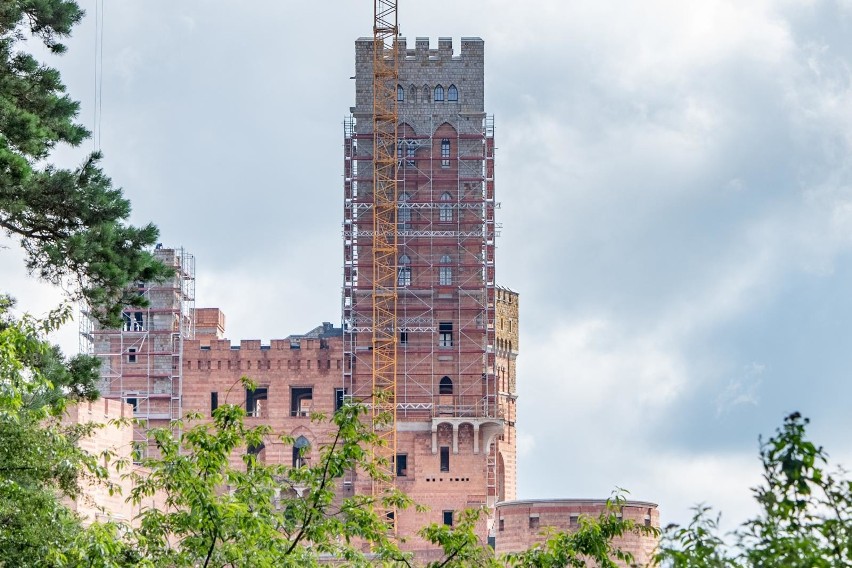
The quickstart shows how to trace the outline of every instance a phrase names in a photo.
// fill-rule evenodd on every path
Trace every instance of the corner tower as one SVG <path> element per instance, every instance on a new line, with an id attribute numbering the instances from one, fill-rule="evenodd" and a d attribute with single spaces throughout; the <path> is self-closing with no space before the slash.
<path id="1" fill-rule="evenodd" d="M 496 501 L 515 498 L 515 389 L 514 362 L 517 351 L 517 294 L 495 285 L 495 239 L 494 136 L 493 119 L 484 111 L 484 42 L 478 38 L 461 38 L 460 53 L 454 54 L 450 38 L 439 38 L 437 49 L 430 49 L 428 38 L 417 38 L 412 50 L 399 38 L 397 178 L 398 182 L 397 336 L 397 487 L 431 509 L 426 513 L 404 512 L 398 518 L 399 533 L 409 535 L 428 522 L 452 522 L 453 515 L 466 507 L 493 506 Z M 356 102 L 344 124 L 344 284 L 343 289 L 344 383 L 347 396 L 368 402 L 371 396 L 372 282 L 372 86 L 373 38 L 356 40 Z M 358 479 L 355 490 L 369 494 L 369 479 Z"/>

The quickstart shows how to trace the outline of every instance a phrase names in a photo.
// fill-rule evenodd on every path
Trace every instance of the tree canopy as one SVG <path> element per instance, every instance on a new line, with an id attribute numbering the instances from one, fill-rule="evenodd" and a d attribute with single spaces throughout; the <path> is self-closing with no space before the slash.
<path id="1" fill-rule="evenodd" d="M 163 277 L 169 272 L 147 249 L 156 242 L 159 233 L 153 224 L 136 228 L 126 223 L 131 211 L 129 202 L 99 167 L 100 152 L 93 152 L 74 170 L 58 168 L 49 162 L 51 152 L 59 143 L 78 147 L 90 134 L 76 120 L 80 104 L 68 96 L 58 71 L 37 59 L 25 49 L 30 41 L 40 42 L 53 54 L 62 54 L 67 47 L 62 43 L 84 14 L 74 0 L 4 0 L 0 5 L 0 227 L 11 237 L 18 240 L 25 252 L 27 269 L 42 279 L 69 289 L 73 297 L 85 299 L 92 307 L 94 315 L 109 325 L 118 325 L 122 306 L 128 304 L 144 304 L 144 298 L 127 285 L 138 280 L 150 281 Z"/>

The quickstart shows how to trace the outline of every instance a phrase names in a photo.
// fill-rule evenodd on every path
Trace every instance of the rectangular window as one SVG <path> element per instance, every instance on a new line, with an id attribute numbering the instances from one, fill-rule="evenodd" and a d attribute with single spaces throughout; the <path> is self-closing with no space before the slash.
<path id="1" fill-rule="evenodd" d="M 399 341 L 401 345 L 407 345 L 408 343 L 408 332 L 400 332 L 400 336 Z"/>
<path id="2" fill-rule="evenodd" d="M 247 389 L 246 392 L 246 412 L 249 417 L 260 417 L 265 416 L 265 408 L 268 395 L 268 387 L 259 387 L 252 391 Z"/>
<path id="3" fill-rule="evenodd" d="M 137 361 L 137 349 L 135 348 L 129 348 L 128 351 L 128 363 L 136 363 Z"/>
<path id="4" fill-rule="evenodd" d="M 450 448 L 446 446 L 442 446 L 440 449 L 440 472 L 449 472 L 450 454 Z"/>
<path id="5" fill-rule="evenodd" d="M 143 313 L 140 311 L 134 313 L 133 331 L 144 331 L 143 317 Z"/>
<path id="6" fill-rule="evenodd" d="M 504 519 L 500 518 L 499 521 L 499 531 L 504 531 Z"/>
<path id="7" fill-rule="evenodd" d="M 411 286 L 411 268 L 407 266 L 401 266 L 398 270 L 398 280 L 397 285 L 401 287 Z"/>
<path id="8" fill-rule="evenodd" d="M 439 322 L 439 347 L 453 347 L 453 324 L 450 322 Z"/>
<path id="9" fill-rule="evenodd" d="M 540 523 L 538 515 L 531 515 L 529 518 L 529 528 L 532 529 L 538 529 L 539 527 L 539 523 Z"/>
<path id="10" fill-rule="evenodd" d="M 416 146 L 409 140 L 406 151 L 406 167 L 413 167 L 415 164 L 415 160 Z"/>
<path id="11" fill-rule="evenodd" d="M 218 392 L 211 392 L 210 395 L 210 407 L 211 413 L 217 409 L 218 407 Z"/>
<path id="12" fill-rule="evenodd" d="M 343 407 L 345 400 L 345 396 L 346 392 L 344 388 L 335 388 L 335 413 Z"/>
<path id="13" fill-rule="evenodd" d="M 312 387 L 291 387 L 291 416 L 304 417 L 310 416 L 312 404 Z"/>
<path id="14" fill-rule="evenodd" d="M 446 286 L 452 285 L 452 268 L 449 266 L 439 266 L 439 285 Z"/>
<path id="15" fill-rule="evenodd" d="M 443 511 L 443 524 L 446 526 L 453 526 L 453 513 L 452 509 L 447 511 Z"/>
<path id="16" fill-rule="evenodd" d="M 125 401 L 126 403 L 131 405 L 134 413 L 136 413 L 139 411 L 138 398 L 133 397 L 135 398 L 126 398 Z"/>
<path id="17" fill-rule="evenodd" d="M 441 167 L 446 168 L 450 166 L 450 141 L 447 139 L 443 139 L 441 142 Z"/>
<path id="18" fill-rule="evenodd" d="M 407 477 L 407 454 L 396 454 L 395 462 L 396 474 L 397 477 Z"/>

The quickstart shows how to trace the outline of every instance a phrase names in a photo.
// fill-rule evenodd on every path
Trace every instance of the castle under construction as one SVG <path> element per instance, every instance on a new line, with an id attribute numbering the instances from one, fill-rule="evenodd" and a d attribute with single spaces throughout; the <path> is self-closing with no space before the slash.
<path id="1" fill-rule="evenodd" d="M 495 196 L 494 119 L 484 111 L 484 40 L 462 37 L 459 54 L 453 52 L 452 39 L 440 38 L 435 50 L 427 38 L 417 38 L 412 45 L 397 37 L 393 166 L 394 177 L 392 287 L 394 304 L 391 466 L 395 486 L 429 510 L 394 512 L 397 532 L 411 537 L 407 545 L 428 559 L 430 547 L 412 535 L 427 523 L 452 524 L 459 510 L 483 506 L 490 512 L 479 532 L 502 552 L 536 541 L 539 527 L 569 525 L 577 515 L 600 509 L 602 501 L 517 502 L 516 361 L 519 350 L 519 295 L 497 283 L 498 202 Z M 165 283 L 139 282 L 138 288 L 150 302 L 148 308 L 126 308 L 121 329 L 103 329 L 85 318 L 82 331 L 85 350 L 101 359 L 102 395 L 129 403 L 141 425 L 135 439 L 145 441 L 145 429 L 166 425 L 190 411 L 208 415 L 224 402 L 244 405 L 250 424 L 263 423 L 295 442 L 287 445 L 275 435 L 258 451 L 261 462 L 299 465 L 314 458 L 334 426 L 310 421 L 312 411 L 330 414 L 350 399 L 370 403 L 376 394 L 377 334 L 385 328 L 376 312 L 377 250 L 382 246 L 375 192 L 377 148 L 374 115 L 375 40 L 371 37 L 355 41 L 355 101 L 343 123 L 343 273 L 340 324 L 324 323 L 309 331 L 266 342 L 256 339 L 233 342 L 225 338 L 225 315 L 217 308 L 195 308 L 195 258 L 182 249 L 157 247 L 156 256 L 176 271 L 173 279 Z M 342 480 L 339 490 L 345 495 L 375 492 L 372 480 L 355 470 Z M 659 523 L 655 504 L 630 502 L 627 513 L 646 523 Z M 247 374 L 259 387 L 247 392 L 239 381 Z M 637 541 L 635 552 L 653 548 L 653 543 Z"/>

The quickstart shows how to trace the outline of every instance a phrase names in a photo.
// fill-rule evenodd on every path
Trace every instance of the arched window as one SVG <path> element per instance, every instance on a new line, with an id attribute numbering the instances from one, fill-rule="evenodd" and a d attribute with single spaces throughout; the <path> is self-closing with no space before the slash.
<path id="1" fill-rule="evenodd" d="M 441 167 L 446 168 L 450 166 L 450 140 L 445 138 L 441 140 Z"/>
<path id="2" fill-rule="evenodd" d="M 450 265 L 452 261 L 450 255 L 443 255 L 440 260 L 439 275 L 439 285 L 446 286 L 452 285 L 453 281 L 452 268 Z"/>
<path id="3" fill-rule="evenodd" d="M 448 101 L 453 102 L 457 102 L 458 100 L 458 90 L 455 85 L 451 85 L 448 89 L 447 93 L 447 97 Z"/>
<path id="4" fill-rule="evenodd" d="M 405 98 L 403 86 L 399 85 L 397 87 L 397 101 L 404 101 Z"/>
<path id="5" fill-rule="evenodd" d="M 299 436 L 293 445 L 292 456 L 292 467 L 296 468 L 301 467 L 307 463 L 306 455 L 310 447 L 310 442 L 303 436 Z"/>
<path id="6" fill-rule="evenodd" d="M 398 277 L 397 286 L 410 286 L 411 282 L 411 275 L 410 258 L 406 255 L 400 255 L 398 262 Z"/>
<path id="7" fill-rule="evenodd" d="M 411 226 L 411 210 L 408 204 L 408 200 L 410 199 L 410 195 L 406 193 L 401 193 L 398 197 L 398 211 L 397 215 L 398 227 L 399 230 L 410 230 Z"/>
<path id="8" fill-rule="evenodd" d="M 453 221 L 453 212 L 451 204 L 452 198 L 451 194 L 449 192 L 445 192 L 440 196 L 439 213 L 439 221 L 444 223 Z"/>
<path id="9" fill-rule="evenodd" d="M 434 90 L 434 101 L 437 102 L 443 102 L 444 100 L 444 89 L 441 85 L 437 85 Z"/>
<path id="10" fill-rule="evenodd" d="M 408 96 L 410 102 L 415 103 L 417 102 L 417 90 L 416 86 L 412 84 L 409 88 L 409 92 Z"/>
<path id="11" fill-rule="evenodd" d="M 453 381 L 447 376 L 445 376 L 440 379 L 439 386 L 439 395 L 453 395 Z"/>

